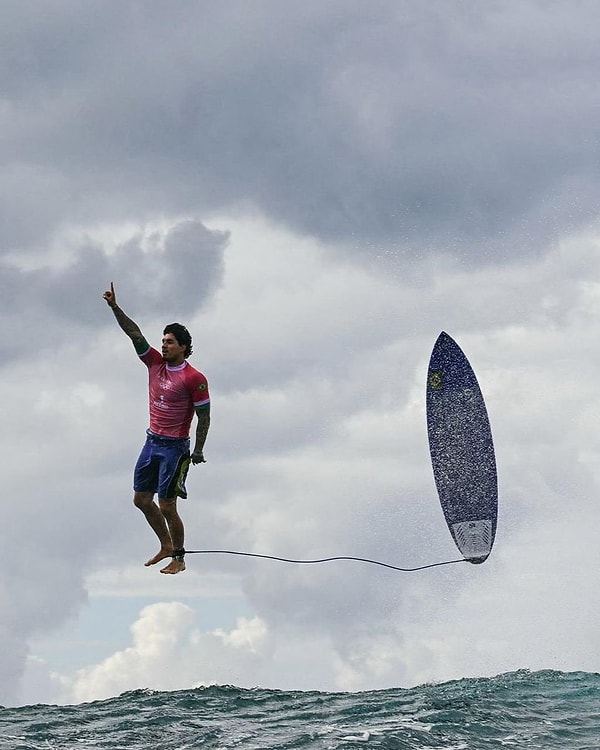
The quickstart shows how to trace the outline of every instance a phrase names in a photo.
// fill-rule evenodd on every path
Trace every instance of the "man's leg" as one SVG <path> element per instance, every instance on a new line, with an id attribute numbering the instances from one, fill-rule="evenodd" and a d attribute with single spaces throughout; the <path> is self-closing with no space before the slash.
<path id="1" fill-rule="evenodd" d="M 163 498 L 159 498 L 159 507 L 167 527 L 172 545 L 170 554 L 177 550 L 184 550 L 184 528 L 183 523 L 177 511 L 177 497 L 167 499 Z M 168 565 L 161 569 L 160 573 L 171 574 L 175 574 L 185 570 L 185 563 L 183 558 L 183 554 L 180 556 L 174 557 Z"/>
<path id="2" fill-rule="evenodd" d="M 134 494 L 134 505 L 143 512 L 148 523 L 160 541 L 161 547 L 158 553 L 148 560 L 144 566 L 149 566 L 171 556 L 173 549 L 173 544 L 169 530 L 164 516 L 158 506 L 154 501 L 154 493 L 136 491 Z"/>

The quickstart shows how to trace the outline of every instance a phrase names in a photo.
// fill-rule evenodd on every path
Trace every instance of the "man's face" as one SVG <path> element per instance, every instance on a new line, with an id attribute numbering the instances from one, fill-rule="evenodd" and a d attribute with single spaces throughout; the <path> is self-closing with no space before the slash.
<path id="1" fill-rule="evenodd" d="M 163 334 L 162 343 L 162 353 L 163 361 L 173 365 L 180 364 L 184 361 L 185 345 L 180 345 L 175 337 L 172 333 Z"/>

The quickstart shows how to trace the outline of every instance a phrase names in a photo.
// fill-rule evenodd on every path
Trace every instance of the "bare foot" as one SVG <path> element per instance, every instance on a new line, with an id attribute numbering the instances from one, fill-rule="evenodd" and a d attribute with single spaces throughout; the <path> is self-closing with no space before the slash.
<path id="1" fill-rule="evenodd" d="M 151 558 L 143 564 L 146 566 L 150 566 L 156 564 L 156 563 L 169 557 L 171 557 L 172 553 L 172 549 L 161 548 L 158 553 Z"/>
<path id="2" fill-rule="evenodd" d="M 173 558 L 169 564 L 160 570 L 161 573 L 168 574 L 176 574 L 182 572 L 186 569 L 185 562 L 181 559 Z"/>

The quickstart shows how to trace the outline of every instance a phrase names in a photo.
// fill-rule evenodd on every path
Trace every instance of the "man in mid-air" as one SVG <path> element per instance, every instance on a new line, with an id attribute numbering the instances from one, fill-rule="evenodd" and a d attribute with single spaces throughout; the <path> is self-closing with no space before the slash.
<path id="1" fill-rule="evenodd" d="M 177 511 L 177 497 L 186 498 L 185 481 L 190 462 L 196 464 L 204 462 L 203 450 L 210 423 L 210 402 L 207 379 L 186 361 L 192 352 L 192 339 L 186 328 L 177 322 L 166 326 L 163 333 L 161 354 L 149 345 L 137 324 L 128 317 L 117 304 L 113 282 L 103 296 L 121 328 L 132 341 L 138 355 L 149 369 L 149 427 L 146 433 L 146 440 L 136 464 L 134 472 L 134 504 L 143 512 L 148 523 L 160 541 L 160 550 L 144 564 L 149 566 L 169 557 L 173 559 L 159 572 L 167 574 L 175 574 L 185 570 L 184 527 Z M 194 413 L 197 417 L 194 449 L 190 456 L 190 428 Z M 158 494 L 158 505 L 153 499 Z"/>

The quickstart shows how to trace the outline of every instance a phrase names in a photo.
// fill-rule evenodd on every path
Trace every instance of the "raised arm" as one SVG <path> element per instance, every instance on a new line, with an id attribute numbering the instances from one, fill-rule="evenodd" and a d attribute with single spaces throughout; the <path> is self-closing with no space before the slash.
<path id="1" fill-rule="evenodd" d="M 112 310 L 119 325 L 124 332 L 132 341 L 139 354 L 141 349 L 148 347 L 147 343 L 138 325 L 125 314 L 117 304 L 113 281 L 110 284 L 110 290 L 104 291 L 103 298 Z"/>

